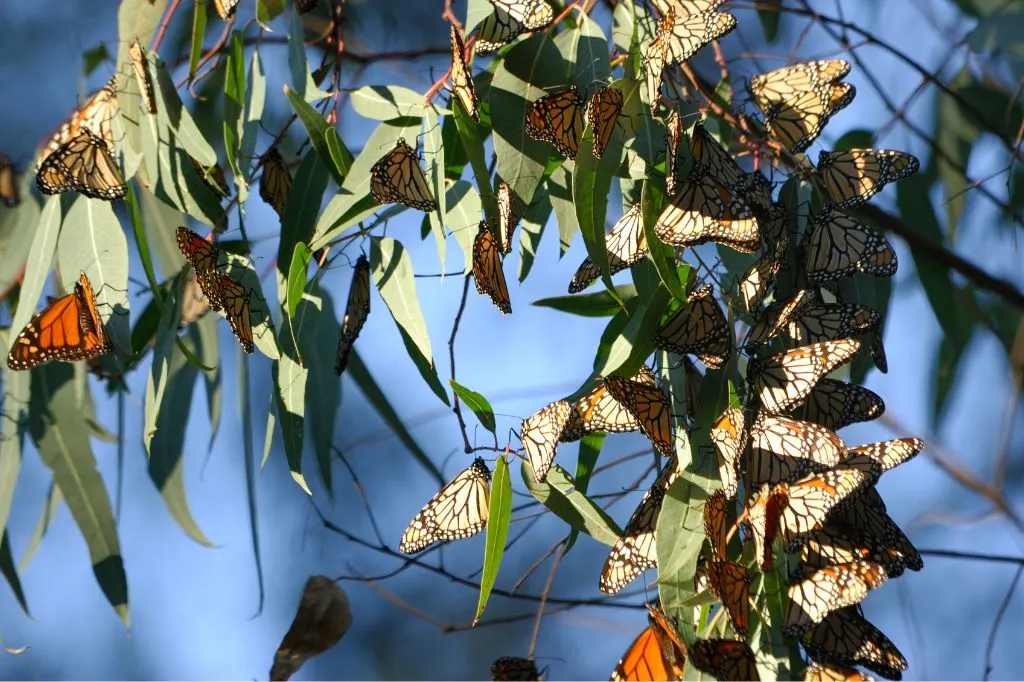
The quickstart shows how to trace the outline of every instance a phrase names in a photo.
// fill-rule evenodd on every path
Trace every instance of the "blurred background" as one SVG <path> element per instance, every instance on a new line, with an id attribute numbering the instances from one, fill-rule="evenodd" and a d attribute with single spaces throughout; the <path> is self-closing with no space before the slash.
<path id="1" fill-rule="evenodd" d="M 142 406 L 148 362 L 128 380 L 126 462 L 118 528 L 129 582 L 131 629 L 127 632 L 96 585 L 85 544 L 66 508 L 58 507 L 42 544 L 21 575 L 32 617 L 22 612 L 6 586 L 0 589 L 0 634 L 6 647 L 30 647 L 19 655 L 0 655 L 0 674 L 9 679 L 264 679 L 309 575 L 380 577 L 402 568 L 404 561 L 352 542 L 324 528 L 313 507 L 347 531 L 377 545 L 364 505 L 346 468 L 335 462 L 333 499 L 312 476 L 312 499 L 291 481 L 278 437 L 257 482 L 258 523 L 265 592 L 263 608 L 251 540 L 235 388 L 237 352 L 224 354 L 224 420 L 210 449 L 206 400 L 198 394 L 192 402 L 184 472 L 191 512 L 215 548 L 198 546 L 176 526 L 150 480 L 142 440 Z M 991 332 L 978 328 L 953 376 L 949 401 L 937 419 L 932 415 L 942 333 L 904 241 L 889 235 L 901 262 L 884 328 L 890 373 L 870 372 L 865 385 L 885 398 L 887 419 L 849 427 L 841 434 L 849 445 L 918 434 L 928 442 L 928 453 L 886 475 L 878 485 L 892 515 L 919 548 L 1024 557 L 1024 531 L 988 500 L 949 475 L 950 467 L 991 485 L 1014 510 L 1020 510 L 1024 467 L 1023 413 L 1005 349 Z M 484 622 L 470 629 L 478 591 L 436 572 L 413 566 L 385 580 L 342 582 L 353 604 L 354 626 L 336 648 L 306 664 L 294 679 L 484 679 L 499 655 L 526 656 L 551 559 L 531 574 L 511 599 L 493 595 Z M 529 302 L 561 294 L 586 251 L 578 237 L 562 257 L 553 223 L 541 243 L 532 275 L 522 286 L 513 281 L 518 255 L 507 269 L 515 315 L 503 318 L 488 300 L 471 292 L 456 345 L 457 381 L 487 396 L 498 414 L 500 438 L 541 406 L 574 390 L 588 374 L 605 320 L 569 317 Z M 1017 648 L 1024 639 L 1024 590 L 1014 590 L 1018 564 L 926 556 L 922 573 L 908 573 L 868 596 L 864 610 L 910 660 L 909 679 L 980 679 L 1024 676 Z M 82 54 L 102 43 L 117 53 L 117 3 L 37 2 L 0 2 L 0 149 L 25 171 L 37 147 L 85 95 L 106 82 L 115 67 L 109 61 L 84 78 Z M 657 589 L 638 580 L 611 604 L 566 607 L 557 601 L 598 599 L 597 577 L 608 548 L 582 535 L 553 578 L 548 614 L 540 621 L 536 657 L 550 679 L 604 679 L 647 620 L 641 602 Z M 965 66 L 984 77 L 1013 81 L 1014 72 L 974 51 L 966 38 L 979 25 L 970 3 L 941 0 L 825 1 L 792 3 L 862 28 L 945 80 Z M 443 0 L 347 0 L 346 50 L 363 55 L 402 50 L 431 52 L 421 58 L 346 64 L 350 87 L 394 83 L 424 92 L 448 69 L 448 29 L 441 17 Z M 356 473 L 384 538 L 393 549 L 410 519 L 437 489 L 436 481 L 412 459 L 346 376 L 334 441 Z M 415 438 L 449 478 L 467 465 L 456 419 L 421 381 L 377 292 L 357 349 Z M 804 16 L 783 15 L 777 40 L 768 45 L 752 2 L 726 5 L 739 19 L 739 29 L 721 43 L 738 94 L 751 75 L 799 59 L 847 56 L 840 45 Z M 410 211 L 387 223 L 387 233 L 405 243 L 418 274 L 452 274 L 418 279 L 417 287 L 441 376 L 449 374 L 446 344 L 462 292 L 462 254 L 451 237 L 444 269 L 430 240 L 419 241 L 420 213 Z M 954 252 L 1024 289 L 1019 227 L 972 191 L 960 219 Z M 815 156 L 850 129 L 885 127 L 875 146 L 908 150 L 926 161 L 931 147 L 892 116 L 857 64 L 847 80 L 858 88 L 855 102 L 835 117 L 809 155 Z M 894 103 L 923 88 L 902 114 L 922 130 L 935 134 L 938 106 L 936 92 L 900 57 L 853 32 L 844 35 Z M 51 477 L 27 444 L 9 528 L 15 559 L 24 556 L 45 503 Z M 287 73 L 287 14 L 273 22 L 260 49 L 269 80 L 264 149 L 292 112 L 281 92 Z M 506 553 L 497 586 L 507 591 L 567 530 L 548 514 Z M 1011 197 L 1005 149 L 983 137 L 972 148 L 968 170 L 999 198 Z M 277 251 L 278 216 L 256 198 L 247 205 L 247 227 L 260 273 Z M 423 558 L 474 583 L 484 551 L 482 534 Z M 256 450 L 262 442 L 272 386 L 266 357 L 250 357 Z M 597 494 L 631 488 L 649 460 L 646 454 L 596 477 L 590 491 Z M 159 52 L 168 65 L 187 60 L 191 3 L 185 3 Z M 345 107 L 340 119 L 340 136 L 356 154 L 374 125 Z M 321 276 L 338 312 L 343 308 L 351 270 L 343 257 Z M 608 436 L 601 462 L 644 451 L 645 440 L 633 434 Z M 113 497 L 117 478 L 116 446 L 96 441 L 96 459 Z M 136 313 L 150 299 L 138 261 L 132 261 L 131 301 Z M 608 509 L 624 525 L 649 480 Z M 115 429 L 114 403 L 96 385 L 100 421 Z M 295 128 L 281 147 L 286 159 L 294 162 L 303 131 Z M 564 444 L 557 460 L 572 471 L 578 445 Z M 509 537 L 515 537 L 538 507 L 517 512 Z M 611 10 L 601 2 L 592 15 L 609 34 Z M 254 1 L 241 0 L 238 24 L 253 19 Z M 514 466 L 515 507 L 529 503 Z M 305 26 L 312 36 L 326 20 L 325 6 Z M 706 52 L 695 63 L 714 80 L 717 71 Z M 892 188 L 873 201 L 888 210 L 895 206 Z M 211 13 L 207 45 L 220 34 L 219 20 Z M 226 325 L 220 325 L 224 349 L 235 344 Z M 465 21 L 465 1 L 456 0 L 453 10 Z M 488 444 L 486 431 L 476 431 L 477 444 Z"/>

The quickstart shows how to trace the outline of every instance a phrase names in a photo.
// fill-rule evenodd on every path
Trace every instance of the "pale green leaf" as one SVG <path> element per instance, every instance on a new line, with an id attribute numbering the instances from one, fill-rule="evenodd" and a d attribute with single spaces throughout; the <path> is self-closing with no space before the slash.
<path id="1" fill-rule="evenodd" d="M 500 455 L 497 460 L 491 486 L 488 518 L 486 528 L 485 550 L 478 603 L 473 623 L 477 623 L 484 611 L 499 570 L 505 547 L 511 516 L 512 489 L 507 458 Z"/>

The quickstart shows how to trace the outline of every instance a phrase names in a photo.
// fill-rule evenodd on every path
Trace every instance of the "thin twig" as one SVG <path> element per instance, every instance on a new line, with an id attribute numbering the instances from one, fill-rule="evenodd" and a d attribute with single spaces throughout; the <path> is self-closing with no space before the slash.
<path id="1" fill-rule="evenodd" d="M 992 661 L 992 655 L 999 626 L 1012 598 L 1014 592 L 1024 570 L 1024 565 L 1021 565 L 1016 571 L 1012 582 L 998 610 L 989 633 L 986 647 L 985 660 L 985 667 L 982 679 L 987 681 L 993 668 Z"/>
<path id="2" fill-rule="evenodd" d="M 455 383 L 455 355 L 454 346 L 461 319 L 465 309 L 468 297 L 470 278 L 465 276 L 462 295 L 459 307 L 453 323 L 452 331 L 448 343 L 449 349 L 451 382 Z M 464 443 L 464 451 L 468 454 L 473 451 L 468 435 L 466 423 L 462 415 L 458 393 L 453 391 L 453 406 L 452 410 L 457 417 L 460 430 Z"/>
<path id="3" fill-rule="evenodd" d="M 543 591 L 541 595 L 542 599 L 538 607 L 533 629 L 527 657 L 533 660 L 539 632 L 540 625 L 545 609 L 546 602 L 551 590 L 552 585 L 554 578 L 559 566 L 565 544 L 563 543 L 558 546 L 558 550 L 554 557 L 553 564 Z"/>

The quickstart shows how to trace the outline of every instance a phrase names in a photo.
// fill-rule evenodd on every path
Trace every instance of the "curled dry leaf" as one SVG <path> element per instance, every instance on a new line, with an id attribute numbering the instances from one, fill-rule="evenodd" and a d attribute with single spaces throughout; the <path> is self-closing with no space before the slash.
<path id="1" fill-rule="evenodd" d="M 309 659 L 327 650 L 337 644 L 350 627 L 352 619 L 348 597 L 342 589 L 326 576 L 319 575 L 310 577 L 305 586 L 295 618 L 275 654 L 269 680 L 276 681 L 288 680 Z"/>

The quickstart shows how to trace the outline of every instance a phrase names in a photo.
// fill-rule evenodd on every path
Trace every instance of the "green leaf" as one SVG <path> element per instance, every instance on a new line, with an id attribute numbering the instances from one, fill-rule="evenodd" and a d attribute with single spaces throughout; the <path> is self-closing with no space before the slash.
<path id="1" fill-rule="evenodd" d="M 308 264 L 312 259 L 312 252 L 305 243 L 300 242 L 294 245 L 294 254 L 291 259 L 290 268 L 287 279 L 287 290 L 286 297 L 288 318 L 294 318 L 303 294 L 306 282 Z"/>
<path id="2" fill-rule="evenodd" d="M 258 0 L 257 5 L 256 14 L 257 22 L 266 30 L 270 30 L 267 24 L 282 13 L 285 7 L 285 0 Z"/>
<path id="3" fill-rule="evenodd" d="M 448 188 L 445 199 L 448 208 L 446 224 L 458 243 L 464 255 L 464 275 L 472 271 L 472 252 L 481 213 L 481 202 L 480 197 L 472 183 L 462 180 L 455 180 Z"/>
<path id="4" fill-rule="evenodd" d="M 320 281 L 315 281 L 311 288 L 300 304 L 296 318 L 299 322 L 298 339 L 303 358 L 308 367 L 329 368 L 334 364 L 338 339 L 340 335 L 340 325 L 336 317 L 333 301 L 328 291 L 322 288 Z M 307 414 L 308 435 L 318 462 L 320 474 L 328 493 L 332 493 L 332 446 L 338 410 L 341 400 L 341 381 L 332 372 L 326 370 L 310 372 L 306 386 L 306 404 L 317 406 Z"/>
<path id="5" fill-rule="evenodd" d="M 32 370 L 32 380 L 29 430 L 44 464 L 53 472 L 55 484 L 60 488 L 70 511 L 85 540 L 99 585 L 110 603 L 127 627 L 129 623 L 127 584 L 113 514 L 105 485 L 97 469 L 89 441 L 89 427 L 80 409 L 73 367 L 64 363 L 49 363 Z"/>
<path id="6" fill-rule="evenodd" d="M 782 0 L 756 0 L 756 7 L 766 41 L 771 43 L 777 39 L 782 6 Z"/>
<path id="7" fill-rule="evenodd" d="M 211 315 L 206 315 L 193 325 L 195 332 L 198 348 L 197 356 L 203 366 L 216 368 L 212 371 L 203 373 L 204 382 L 206 390 L 210 427 L 210 434 L 207 458 L 210 453 L 219 428 L 222 409 L 220 350 L 219 339 L 217 329 L 217 318 Z"/>
<path id="8" fill-rule="evenodd" d="M 169 311 L 170 315 L 160 320 L 153 352 L 153 358 L 145 389 L 144 408 L 143 441 L 148 458 L 152 456 L 152 441 L 157 432 L 165 394 L 170 374 L 178 328 L 180 304 L 180 297 L 184 283 L 183 278 L 179 278 L 175 286 L 176 293 L 173 304 Z M 173 404 L 171 409 L 177 409 Z"/>
<path id="9" fill-rule="evenodd" d="M 61 224 L 61 197 L 58 195 L 49 197 L 45 204 L 29 252 L 19 296 L 18 304 L 10 328 L 17 330 L 23 329 L 32 317 L 45 285 L 56 246 Z"/>
<path id="10" fill-rule="evenodd" d="M 291 79 L 291 87 L 286 86 L 286 92 L 294 92 L 303 102 L 313 102 L 324 98 L 328 94 L 319 90 L 308 68 L 302 20 L 297 7 L 293 6 L 290 22 L 288 46 L 288 62 Z"/>
<path id="11" fill-rule="evenodd" d="M 191 46 L 189 60 L 188 81 L 191 85 L 195 77 L 202 54 L 203 40 L 205 36 L 207 20 L 207 4 L 206 0 L 195 0 L 193 12 L 193 21 L 191 37 Z"/>
<path id="12" fill-rule="evenodd" d="M 531 269 L 546 225 L 550 218 L 552 206 L 548 192 L 546 188 L 542 187 L 537 192 L 532 203 L 527 208 L 520 222 L 520 229 L 519 252 L 520 259 L 517 277 L 521 283 L 525 280 Z"/>
<path id="13" fill-rule="evenodd" d="M 278 248 L 277 267 L 281 282 L 287 286 L 286 291 L 278 291 L 279 299 L 284 299 L 289 317 L 293 317 L 306 282 L 306 269 L 312 253 L 306 246 L 312 235 L 327 186 L 328 176 L 327 169 L 313 150 L 307 152 L 299 166 L 285 210 L 281 228 L 281 236 Z M 293 255 L 298 255 L 300 246 L 305 248 L 307 257 L 304 263 L 294 264 Z M 289 296 L 294 293 L 298 295 L 294 299 Z"/>
<path id="14" fill-rule="evenodd" d="M 593 432 L 584 436 L 580 442 L 575 479 L 576 490 L 584 496 L 587 492 L 591 475 L 595 467 L 605 440 L 606 432 Z M 573 547 L 579 534 L 579 530 L 573 529 L 570 533 L 565 549 L 565 554 Z"/>
<path id="15" fill-rule="evenodd" d="M 235 179 L 244 177 L 238 155 L 241 144 L 241 138 L 244 132 L 243 116 L 246 100 L 246 79 L 245 58 L 242 32 L 236 30 L 232 32 L 227 58 L 224 107 L 224 115 L 222 124 L 225 149 L 229 166 Z M 244 200 L 245 196 L 239 195 L 239 201 Z"/>
<path id="16" fill-rule="evenodd" d="M 42 225 L 40 219 L 41 207 L 30 194 L 30 183 L 34 181 L 34 175 L 26 172 L 19 181 L 18 193 L 22 200 L 16 208 L 6 208 L 0 211 L 0 295 L 6 294 L 22 278 L 23 270 L 35 237 L 39 231 L 37 227 Z"/>
<path id="17" fill-rule="evenodd" d="M 595 359 L 594 374 L 598 376 L 613 374 L 624 376 L 631 376 L 638 370 L 640 365 L 653 352 L 653 339 L 658 327 L 658 322 L 667 307 L 670 297 L 667 291 L 660 283 L 649 298 L 641 294 L 630 300 L 625 309 L 612 318 L 603 335 Z"/>
<path id="18" fill-rule="evenodd" d="M 370 259 L 372 276 L 375 284 L 399 328 L 409 356 L 432 391 L 448 406 L 449 402 L 443 386 L 440 382 L 432 355 L 430 340 L 417 297 L 411 260 L 401 243 L 393 239 L 385 237 L 371 237 Z"/>
<path id="19" fill-rule="evenodd" d="M 490 89 L 490 109 L 494 134 L 494 148 L 497 161 L 497 175 L 509 184 L 512 191 L 526 205 L 530 204 L 545 171 L 550 145 L 533 139 L 525 133 L 526 110 L 532 102 L 547 94 L 547 89 L 564 87 L 570 65 L 555 46 L 548 32 L 540 32 L 512 46 L 498 64 Z"/>
<path id="20" fill-rule="evenodd" d="M 242 431 L 242 437 L 247 503 L 251 541 L 257 573 L 260 595 L 258 612 L 262 611 L 265 591 L 259 536 L 259 518 L 256 502 L 255 457 L 253 438 L 253 430 L 249 374 L 249 358 L 240 348 L 237 352 L 238 360 L 238 401 Z M 273 430 L 272 425 L 268 423 L 266 453 L 269 449 L 269 443 Z M 272 415 L 272 408 L 268 413 L 268 417 Z"/>
<path id="21" fill-rule="evenodd" d="M 426 173 L 431 182 L 433 193 L 437 200 L 438 210 L 427 216 L 434 235 L 437 250 L 440 272 L 444 272 L 446 257 L 446 240 L 445 227 L 447 220 L 445 166 L 444 159 L 445 153 L 437 108 L 432 105 L 424 114 L 424 154 L 426 165 Z"/>
<path id="22" fill-rule="evenodd" d="M 146 432 L 149 458 L 149 475 L 164 501 L 172 517 L 189 537 L 206 548 L 213 546 L 199 527 L 190 510 L 185 489 L 184 455 L 185 437 L 188 430 L 183 422 L 190 409 L 198 372 L 182 353 L 174 353 L 174 339 L 165 340 L 170 356 L 166 360 L 165 376 L 162 382 L 162 407 L 155 421 L 155 433 Z M 169 336 L 176 334 L 177 324 L 165 333 Z M 183 342 L 191 348 L 195 347 L 194 342 L 186 338 Z M 149 386 L 147 382 L 147 418 L 149 411 Z M 156 355 L 154 361 L 154 373 L 158 364 Z"/>
<path id="23" fill-rule="evenodd" d="M 452 379 L 449 382 L 457 396 L 472 410 L 485 429 L 496 435 L 496 425 L 493 408 L 484 396 L 466 387 L 459 384 Z"/>
<path id="24" fill-rule="evenodd" d="M 275 391 L 275 398 L 284 448 L 292 478 L 307 495 L 312 494 L 301 471 L 301 464 L 304 436 L 304 418 L 306 385 L 308 370 L 286 353 L 282 353 L 279 359 L 274 363 L 273 376 Z"/>
<path id="25" fill-rule="evenodd" d="M 97 304 L 101 310 L 106 311 L 105 329 L 118 354 L 130 355 L 130 339 L 128 285 L 129 262 L 127 239 L 110 202 L 86 198 L 80 195 L 75 197 L 65 221 L 69 228 L 61 231 L 57 251 L 59 267 L 68 291 L 72 290 L 72 283 L 78 279 L 80 272 L 85 272 L 93 286 Z"/>
<path id="26" fill-rule="evenodd" d="M 472 168 L 477 187 L 481 187 L 486 195 L 492 195 L 490 173 L 485 158 L 484 144 L 478 128 L 461 108 L 456 107 L 452 118 L 457 131 L 461 147 Z M 493 224 L 497 215 L 497 204 L 490 199 L 486 207 L 486 212 L 489 223 Z M 447 166 L 451 165 L 452 154 L 450 147 L 445 157 L 448 161 Z M 445 117 L 445 124 L 449 122 L 449 117 Z M 460 145 L 454 145 L 457 150 Z"/>
<path id="27" fill-rule="evenodd" d="M 605 545 L 613 546 L 622 535 L 622 531 L 607 513 L 576 489 L 574 481 L 563 468 L 557 464 L 553 464 L 544 483 L 537 483 L 531 465 L 524 458 L 521 469 L 522 478 L 529 492 L 542 504 L 574 529 L 580 530 Z"/>
<path id="28" fill-rule="evenodd" d="M 27 616 L 31 616 L 14 561 L 10 546 L 9 532 L 5 528 L 2 533 L 2 541 L 0 541 L 0 572 L 7 581 L 20 606 Z"/>
<path id="29" fill-rule="evenodd" d="M 414 457 L 435 479 L 440 484 L 445 484 L 445 478 L 432 461 L 416 442 L 395 411 L 381 389 L 364 364 L 356 350 L 352 349 L 350 353 L 348 365 L 345 373 L 353 379 L 370 404 L 378 413 L 392 432 Z"/>
<path id="30" fill-rule="evenodd" d="M 874 133 L 868 130 L 862 129 L 855 129 L 847 132 L 839 138 L 833 147 L 834 150 L 845 150 L 857 148 L 868 148 L 873 146 L 874 142 Z"/>
<path id="31" fill-rule="evenodd" d="M 645 181 L 641 191 L 641 209 L 645 239 L 649 250 L 648 257 L 653 264 L 660 280 L 673 297 L 681 301 L 687 300 L 684 284 L 680 279 L 676 256 L 673 249 L 662 242 L 655 232 L 654 227 L 666 203 L 666 197 L 653 182 Z"/>
<path id="32" fill-rule="evenodd" d="M 30 397 L 30 374 L 23 371 L 10 371 L 4 363 L 0 368 L 0 384 L 3 388 L 3 414 L 0 418 L 0 533 L 5 533 L 14 496 L 15 484 L 21 469 L 23 437 L 22 430 L 28 418 L 28 409 Z M 0 357 L 6 358 L 10 350 L 11 330 L 0 330 Z"/>
<path id="33" fill-rule="evenodd" d="M 328 204 L 317 223 L 310 247 L 313 251 L 319 250 L 350 227 L 382 207 L 369 197 L 370 173 L 372 166 L 401 138 L 411 139 L 417 134 L 421 125 L 421 119 L 403 119 L 398 124 L 381 123 L 371 135 L 339 185 L 339 192 Z M 319 120 L 324 121 L 312 108 L 308 108 Z M 293 106 L 297 106 L 296 99 L 291 99 Z"/>
<path id="34" fill-rule="evenodd" d="M 484 611 L 499 570 L 510 525 L 512 492 L 508 463 L 505 456 L 498 456 L 491 486 L 488 521 L 486 527 L 485 549 L 478 603 L 473 622 L 474 626 L 478 622 Z"/>
<path id="35" fill-rule="evenodd" d="M 333 178 L 338 185 L 342 186 L 348 173 L 352 169 L 353 160 L 347 148 L 337 135 L 336 131 L 327 124 L 323 117 L 296 92 L 285 86 L 285 92 L 292 106 L 309 135 L 310 142 L 323 163 L 331 172 Z"/>
<path id="36" fill-rule="evenodd" d="M 381 121 L 389 121 L 405 118 L 422 118 L 425 113 L 424 99 L 422 95 L 408 88 L 397 86 L 374 86 L 361 87 L 352 92 L 350 96 L 353 109 L 364 117 Z"/>
<path id="37" fill-rule="evenodd" d="M 588 16 L 584 14 L 579 25 L 579 32 L 576 48 L 575 77 L 574 82 L 585 87 L 594 84 L 605 84 L 610 77 L 609 48 L 607 40 L 599 25 Z"/>
<path id="38" fill-rule="evenodd" d="M 620 304 L 614 299 L 609 291 L 603 290 L 595 293 L 569 295 L 545 298 L 532 302 L 532 305 L 551 308 L 564 312 L 585 317 L 611 317 L 622 311 Z M 631 284 L 616 287 L 625 302 L 627 302 L 636 297 L 637 293 L 635 286 Z"/>
<path id="39" fill-rule="evenodd" d="M 23 574 L 50 527 L 63 500 L 63 496 L 55 482 L 51 482 L 46 498 L 33 532 L 18 567 Z"/>
<path id="40" fill-rule="evenodd" d="M 563 256 L 570 246 L 575 235 L 581 231 L 573 196 L 573 179 L 566 165 L 560 165 L 552 174 L 546 183 L 550 202 L 555 215 L 559 233 L 559 257 Z M 604 229 L 602 224 L 601 231 L 603 239 Z"/>

